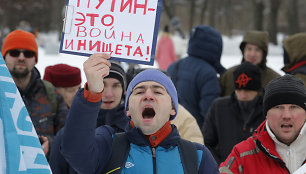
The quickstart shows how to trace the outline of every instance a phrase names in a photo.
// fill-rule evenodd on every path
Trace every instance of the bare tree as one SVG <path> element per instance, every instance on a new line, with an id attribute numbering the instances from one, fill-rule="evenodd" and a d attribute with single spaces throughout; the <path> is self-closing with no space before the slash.
<path id="1" fill-rule="evenodd" d="M 280 0 L 270 0 L 270 8 L 269 21 L 268 28 L 269 34 L 269 38 L 270 42 L 276 45 L 277 45 L 277 31 L 278 33 L 277 26 L 278 22 L 277 21 L 278 13 L 281 2 Z"/>
<path id="2" fill-rule="evenodd" d="M 4 26 L 6 26 L 5 10 L 6 6 L 5 5 L 5 0 L 0 0 L 0 25 L 1 23 L 0 29 L 0 33 L 3 27 L 4 29 Z M 1 35 L 0 38 L 1 40 Z"/>
<path id="3" fill-rule="evenodd" d="M 52 30 L 57 31 L 59 34 L 58 38 L 60 39 L 62 30 L 63 22 L 63 11 L 65 4 L 65 2 L 61 0 L 53 0 L 51 1 L 52 9 L 53 9 L 50 17 L 51 19 L 50 23 L 52 24 Z"/>
<path id="4" fill-rule="evenodd" d="M 209 4 L 208 2 L 210 8 L 209 9 L 209 25 L 213 27 L 215 27 L 216 15 L 216 2 L 217 4 L 216 0 L 209 0 Z"/>
<path id="5" fill-rule="evenodd" d="M 169 5 L 170 3 L 172 4 L 170 5 L 174 5 L 171 3 L 171 1 L 169 1 L 163 0 L 163 8 L 167 15 L 170 20 L 174 19 L 175 18 L 173 13 L 170 7 L 174 7 Z M 178 32 L 182 38 L 185 38 L 184 32 L 182 31 L 181 27 L 176 27 L 174 28 L 177 32 L 178 30 Z"/>
<path id="6" fill-rule="evenodd" d="M 287 32 L 291 34 L 306 30 L 306 21 L 304 20 L 306 13 L 304 9 L 306 8 L 306 0 L 162 0 L 163 6 L 162 11 L 161 26 L 171 21 L 172 27 L 175 22 L 177 28 L 173 28 L 183 37 L 195 24 L 201 23 L 210 25 L 224 34 L 230 35 L 233 33 L 241 33 L 246 30 L 253 29 L 262 30 L 267 29 L 270 34 L 270 41 L 276 44 L 276 32 Z M 8 28 L 12 30 L 16 28 L 20 21 L 26 21 L 30 23 L 32 27 L 44 32 L 57 30 L 60 31 L 62 27 L 62 9 L 66 0 L 53 0 L 49 1 L 45 0 L 0 0 L 0 30 L 4 28 Z M 270 13 L 264 13 L 265 8 L 268 8 Z"/>
<path id="7" fill-rule="evenodd" d="M 233 23 L 232 16 L 232 0 L 226 0 L 225 7 L 225 20 L 226 26 L 228 33 L 229 36 L 233 35 L 232 34 Z"/>
<path id="8" fill-rule="evenodd" d="M 200 11 L 200 23 L 204 24 L 205 22 L 205 14 L 208 4 L 208 0 L 203 0 L 202 5 Z"/>
<path id="9" fill-rule="evenodd" d="M 172 11 L 170 7 L 172 7 L 168 4 L 170 4 L 170 2 L 166 0 L 163 0 L 163 9 L 166 13 L 166 14 L 170 20 L 171 19 L 174 17 L 174 16 Z"/>
<path id="10" fill-rule="evenodd" d="M 259 30 L 263 30 L 263 15 L 264 5 L 264 1 L 262 0 L 252 0 L 253 12 L 253 21 L 254 29 Z"/>
<path id="11" fill-rule="evenodd" d="M 288 4 L 287 12 L 288 28 L 288 33 L 289 35 L 297 33 L 300 31 L 299 27 L 299 23 L 298 6 L 298 0 L 287 0 Z"/>
<path id="12" fill-rule="evenodd" d="M 192 29 L 195 16 L 195 12 L 196 0 L 190 0 L 190 7 L 189 22 L 189 31 L 193 30 Z"/>

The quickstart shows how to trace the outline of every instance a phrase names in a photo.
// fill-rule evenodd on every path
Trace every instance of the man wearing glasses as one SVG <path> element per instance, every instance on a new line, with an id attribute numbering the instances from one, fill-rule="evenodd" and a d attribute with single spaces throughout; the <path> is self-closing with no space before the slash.
<path id="1" fill-rule="evenodd" d="M 35 37 L 32 33 L 21 30 L 15 30 L 7 35 L 3 43 L 1 51 L 6 64 L 18 89 L 28 111 L 37 133 L 40 138 L 44 152 L 47 155 L 49 151 L 51 141 L 58 131 L 63 127 L 68 110 L 66 105 L 62 97 L 55 88 L 49 83 L 42 80 L 39 72 L 35 66 L 38 60 L 38 48 Z"/>

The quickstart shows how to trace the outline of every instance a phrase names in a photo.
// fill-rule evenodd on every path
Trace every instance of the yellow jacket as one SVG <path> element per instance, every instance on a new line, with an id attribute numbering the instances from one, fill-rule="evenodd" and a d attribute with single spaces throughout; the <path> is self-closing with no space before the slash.
<path id="1" fill-rule="evenodd" d="M 204 145 L 204 139 L 201 131 L 197 123 L 195 118 L 181 105 L 179 103 L 178 111 L 177 115 L 175 119 L 170 122 L 175 125 L 177 128 L 181 137 L 192 142 L 196 142 Z"/>

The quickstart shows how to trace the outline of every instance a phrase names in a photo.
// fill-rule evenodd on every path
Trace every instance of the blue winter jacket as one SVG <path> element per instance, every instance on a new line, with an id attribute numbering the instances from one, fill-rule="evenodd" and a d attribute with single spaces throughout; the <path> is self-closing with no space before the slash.
<path id="1" fill-rule="evenodd" d="M 87 101 L 83 96 L 83 88 L 76 94 L 65 125 L 65 130 L 61 150 L 62 154 L 72 167 L 80 174 L 103 174 L 105 165 L 109 161 L 113 137 L 113 129 L 108 126 L 101 126 L 96 129 L 96 122 L 99 110 L 100 103 L 92 103 Z M 137 128 L 131 128 L 126 131 L 128 139 L 130 142 L 130 151 L 124 168 L 123 168 L 122 173 L 129 174 L 153 174 L 153 164 L 152 149 L 146 136 Z M 164 139 L 156 149 L 156 166 L 157 174 L 167 174 L 171 173 L 180 174 L 184 173 L 177 144 L 178 144 L 180 137 L 176 127 L 172 125 L 173 129 L 169 136 Z M 207 148 L 200 144 L 194 143 L 197 149 L 198 157 L 199 174 L 213 174 L 218 173 L 218 166 Z"/>
<path id="2" fill-rule="evenodd" d="M 104 125 L 108 125 L 112 127 L 113 128 L 115 133 L 119 132 L 123 132 L 129 125 L 129 120 L 130 120 L 125 114 L 124 109 L 124 105 L 120 105 L 110 110 L 100 109 L 99 114 L 97 120 L 97 127 Z M 49 163 L 53 173 L 56 174 L 77 174 L 77 173 L 69 164 L 64 158 L 60 152 L 60 145 L 62 141 L 64 133 L 64 129 L 61 129 L 57 134 L 54 139 L 52 143 L 52 148 L 50 152 L 50 156 Z"/>
<path id="3" fill-rule="evenodd" d="M 211 27 L 203 25 L 199 25 L 191 31 L 188 49 L 188 56 L 170 65 L 167 71 L 171 77 L 178 91 L 179 103 L 185 107 L 196 119 L 201 128 L 205 117 L 205 116 L 213 100 L 220 96 L 220 87 L 217 73 L 222 74 L 226 69 L 220 64 L 220 60 L 222 52 L 222 38 L 219 32 Z"/>

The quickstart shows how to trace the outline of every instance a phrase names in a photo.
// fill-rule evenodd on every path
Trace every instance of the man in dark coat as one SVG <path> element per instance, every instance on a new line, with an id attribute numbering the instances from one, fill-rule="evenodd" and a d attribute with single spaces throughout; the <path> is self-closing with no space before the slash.
<path id="1" fill-rule="evenodd" d="M 103 81 L 104 83 L 104 92 L 102 96 L 103 99 L 97 120 L 97 127 L 104 125 L 110 125 L 114 130 L 114 132 L 122 132 L 128 127 L 130 119 L 125 115 L 124 108 L 124 104 L 126 84 L 126 75 L 123 69 L 119 64 L 115 62 L 111 62 L 111 65 L 109 75 L 105 77 Z M 62 129 L 57 135 L 54 140 L 53 144 L 53 148 L 50 155 L 50 166 L 53 173 L 60 174 L 78 174 L 69 164 L 64 158 L 60 152 L 60 145 L 63 139 L 64 129 Z"/>
<path id="2" fill-rule="evenodd" d="M 248 62 L 243 62 L 234 72 L 234 77 L 233 81 L 235 84 L 235 91 L 229 96 L 219 98 L 214 101 L 207 115 L 202 129 L 205 140 L 205 145 L 210 149 L 216 160 L 219 164 L 224 161 L 231 151 L 231 150 L 236 144 L 252 135 L 253 132 L 265 118 L 262 112 L 262 96 L 261 75 L 258 67 Z"/>
<path id="3" fill-rule="evenodd" d="M 215 98 L 219 97 L 220 95 L 219 81 L 217 75 L 222 73 L 225 71 L 224 67 L 220 64 L 220 60 L 222 52 L 222 38 L 219 32 L 213 28 L 209 26 L 203 25 L 199 25 L 193 29 L 190 35 L 188 50 L 188 56 L 185 58 L 170 65 L 167 71 L 176 86 L 178 93 L 179 99 L 179 103 L 185 107 L 196 119 L 200 127 L 201 127 L 209 107 Z"/>
<path id="4" fill-rule="evenodd" d="M 49 152 L 49 146 L 57 132 L 64 126 L 65 121 L 68 110 L 63 98 L 53 85 L 42 80 L 39 72 L 35 66 L 38 60 L 38 48 L 35 37 L 32 33 L 20 30 L 15 30 L 7 35 L 3 43 L 1 51 L 7 66 L 18 89 L 28 111 L 35 129 L 42 142 L 42 147 L 46 156 Z M 48 95 L 48 91 L 55 95 Z"/>
<path id="5" fill-rule="evenodd" d="M 267 33 L 263 31 L 258 31 L 252 30 L 250 31 L 249 31 L 244 35 L 243 40 L 240 45 L 240 49 L 243 55 L 242 62 L 246 61 L 258 66 L 260 68 L 261 76 L 261 83 L 263 87 L 265 87 L 269 81 L 275 78 L 280 76 L 279 74 L 270 68 L 266 65 L 267 60 L 268 48 L 269 41 L 268 38 L 268 33 Z M 227 96 L 231 95 L 231 94 L 234 89 L 234 84 L 232 80 L 233 78 L 233 73 L 237 67 L 239 65 L 237 65 L 230 68 L 224 73 L 220 76 L 221 96 Z"/>

